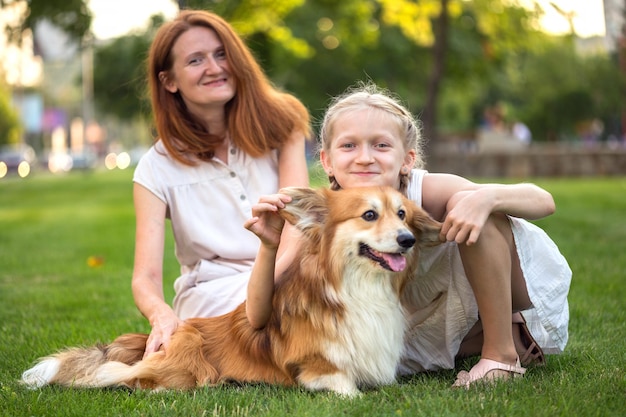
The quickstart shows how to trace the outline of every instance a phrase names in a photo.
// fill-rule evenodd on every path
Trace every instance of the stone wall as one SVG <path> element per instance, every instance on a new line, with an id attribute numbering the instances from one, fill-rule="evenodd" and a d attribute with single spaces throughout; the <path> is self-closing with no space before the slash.
<path id="1" fill-rule="evenodd" d="M 465 147 L 461 150 L 448 147 L 435 148 L 427 158 L 427 169 L 431 172 L 445 172 L 452 173 L 466 177 L 506 177 L 517 178 L 540 177 L 577 177 L 600 176 L 626 176 L 626 148 L 621 146 L 614 149 L 606 147 L 588 148 L 568 146 L 532 146 L 530 148 L 510 150 L 482 150 L 470 147 Z"/>

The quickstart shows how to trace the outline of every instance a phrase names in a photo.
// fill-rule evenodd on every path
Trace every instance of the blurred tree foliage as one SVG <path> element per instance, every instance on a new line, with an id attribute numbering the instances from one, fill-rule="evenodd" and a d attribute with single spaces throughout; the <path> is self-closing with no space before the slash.
<path id="1" fill-rule="evenodd" d="M 145 69 L 148 52 L 155 30 L 164 22 L 163 16 L 152 16 L 150 28 L 144 33 L 136 33 L 114 39 L 108 43 L 95 48 L 93 81 L 94 85 L 94 97 L 97 108 L 101 113 L 115 116 L 124 121 L 129 121 L 146 116 L 150 113 L 150 106 L 147 94 L 147 83 L 145 75 Z"/>
<path id="2" fill-rule="evenodd" d="M 535 140 L 555 139 L 571 134 L 582 121 L 592 118 L 601 119 L 607 126 L 618 115 L 621 104 L 617 84 L 622 83 L 614 58 L 606 55 L 582 56 L 576 53 L 571 38 L 548 36 L 538 30 L 539 9 L 527 9 L 505 0 L 231 0 L 188 0 L 178 2 L 186 7 L 212 10 L 226 18 L 245 39 L 275 84 L 297 95 L 309 108 L 315 119 L 319 120 L 331 97 L 342 92 L 359 81 L 370 80 L 397 93 L 414 113 L 422 118 L 430 111 L 434 112 L 437 130 L 432 130 L 432 139 L 442 135 L 469 135 L 480 124 L 484 108 L 496 104 L 503 105 L 511 121 L 522 120 L 531 128 Z M 97 49 L 94 79 L 97 104 L 100 109 L 127 118 L 141 115 L 148 108 L 138 102 L 145 87 L 145 78 L 141 74 L 152 31 L 142 35 L 129 35 Z M 433 24 L 445 14 L 447 20 L 441 57 L 436 54 L 437 36 L 442 36 Z M 434 82 L 438 82 L 435 102 L 428 98 Z"/>
<path id="3" fill-rule="evenodd" d="M 19 116 L 11 104 L 11 100 L 9 91 L 4 84 L 0 82 L 0 146 L 13 143 L 18 143 L 22 129 L 20 123 Z"/>
<path id="4" fill-rule="evenodd" d="M 4 28 L 10 41 L 18 43 L 21 41 L 22 33 L 26 30 L 32 30 L 40 20 L 47 20 L 62 30 L 73 39 L 80 40 L 88 33 L 91 25 L 92 17 L 91 12 L 87 6 L 88 0 L 0 0 L 0 7 L 3 11 L 20 16 L 14 23 L 10 23 Z"/>
<path id="5" fill-rule="evenodd" d="M 312 51 L 309 45 L 301 39 L 295 37 L 290 26 L 284 20 L 292 11 L 305 5 L 306 0 L 238 0 L 234 1 L 212 0 L 187 0 L 177 2 L 188 9 L 206 9 L 226 18 L 233 26 L 241 36 L 246 37 L 262 33 L 268 43 L 275 44 L 297 57 L 304 59 L 310 58 Z"/>
<path id="6" fill-rule="evenodd" d="M 151 39 L 143 35 L 129 35 L 114 40 L 110 43 L 98 48 L 94 56 L 94 95 L 97 108 L 101 113 L 107 113 L 125 121 L 129 121 L 150 111 L 144 93 L 146 86 L 143 61 L 146 58 Z"/>
<path id="7" fill-rule="evenodd" d="M 620 95 L 626 86 L 625 78 L 620 74 L 616 56 L 595 55 L 583 56 L 577 53 L 570 39 L 547 37 L 533 49 L 508 58 L 502 77 L 495 79 L 491 87 L 493 101 L 498 100 L 506 105 L 510 118 L 524 121 L 532 129 L 535 139 L 551 141 L 570 138 L 580 134 L 579 127 L 597 119 L 605 126 L 605 135 L 619 133 L 619 111 L 623 104 Z"/>

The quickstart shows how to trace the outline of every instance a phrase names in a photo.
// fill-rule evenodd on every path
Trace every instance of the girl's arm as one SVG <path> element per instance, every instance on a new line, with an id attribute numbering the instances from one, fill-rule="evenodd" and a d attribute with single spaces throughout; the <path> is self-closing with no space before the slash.
<path id="1" fill-rule="evenodd" d="M 512 184 L 477 184 L 459 176 L 448 174 L 428 174 L 424 177 L 423 192 L 424 208 L 434 217 L 443 222 L 442 237 L 448 241 L 453 241 L 470 245 L 475 243 L 488 217 L 493 213 L 503 213 L 513 216 L 532 220 L 542 218 L 555 212 L 555 204 L 551 194 L 536 185 L 528 183 Z"/>
<path id="2" fill-rule="evenodd" d="M 258 203 L 252 207 L 253 217 L 244 223 L 244 227 L 257 235 L 261 241 L 260 247 L 253 267 L 247 289 L 246 314 L 251 325 L 255 328 L 261 328 L 265 326 L 271 315 L 275 276 L 279 276 L 284 269 L 278 267 L 277 258 L 280 244 L 287 240 L 286 235 L 288 229 L 284 227 L 285 222 L 276 212 L 290 201 L 290 197 L 282 194 L 274 194 L 261 197 Z M 283 249 L 281 259 L 287 251 Z"/>
<path id="3" fill-rule="evenodd" d="M 181 322 L 168 304 L 164 300 L 162 276 L 165 230 L 165 219 L 166 205 L 147 189 L 140 185 L 134 183 L 134 200 L 136 219 L 135 256 L 132 283 L 132 290 L 135 303 L 140 311 L 150 322 L 152 329 L 146 345 L 145 355 L 157 351 L 160 347 L 167 348 L 171 336 Z"/>
<path id="4" fill-rule="evenodd" d="M 263 197 L 253 209 L 253 218 L 247 221 L 243 226 L 255 233 L 261 240 L 261 245 L 252 270 L 247 290 L 246 312 L 249 321 L 254 328 L 261 328 L 266 325 L 272 311 L 272 302 L 275 277 L 279 277 L 291 263 L 297 248 L 298 232 L 289 224 L 285 225 L 283 220 L 277 215 L 276 211 L 290 201 L 288 196 L 278 194 L 270 196 Z M 301 187 L 309 187 L 308 170 L 305 152 L 305 139 L 302 133 L 296 131 L 285 145 L 279 151 L 278 167 L 279 173 L 279 188 L 294 186 Z"/>

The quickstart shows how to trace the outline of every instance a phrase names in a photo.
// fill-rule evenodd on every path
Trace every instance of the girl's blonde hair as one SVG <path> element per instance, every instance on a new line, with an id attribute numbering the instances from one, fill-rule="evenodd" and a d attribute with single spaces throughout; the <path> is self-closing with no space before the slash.
<path id="1" fill-rule="evenodd" d="M 348 89 L 345 93 L 334 98 L 325 114 L 320 131 L 320 142 L 319 147 L 326 152 L 330 152 L 330 145 L 335 133 L 333 129 L 337 120 L 344 114 L 363 109 L 372 109 L 379 110 L 390 117 L 390 119 L 397 123 L 401 132 L 405 132 L 403 139 L 404 148 L 407 153 L 412 148 L 415 152 L 415 168 L 424 168 L 424 161 L 422 147 L 421 127 L 419 122 L 406 107 L 401 104 L 400 100 L 387 90 L 383 89 L 372 83 L 362 83 Z M 400 191 L 406 194 L 408 183 L 409 173 L 400 173 Z M 341 188 L 333 176 L 329 176 L 330 187 L 335 190 Z"/>
<path id="2" fill-rule="evenodd" d="M 159 28 L 150 48 L 147 66 L 149 86 L 153 113 L 158 135 L 171 156 L 182 163 L 192 165 L 199 160 L 211 160 L 217 147 L 222 143 L 224 138 L 211 133 L 204 124 L 188 111 L 179 93 L 173 94 L 166 90 L 159 78 L 159 73 L 171 71 L 173 63 L 172 48 L 180 36 L 192 27 L 205 27 L 214 31 L 223 44 L 231 73 L 236 83 L 236 93 L 234 98 L 226 104 L 227 127 L 231 138 L 235 145 L 253 157 L 258 157 L 273 149 L 280 149 L 294 131 L 299 131 L 309 138 L 310 132 L 308 109 L 292 95 L 280 91 L 272 85 L 246 45 L 229 23 L 214 13 L 198 10 L 184 10 L 172 21 L 165 23 Z"/>

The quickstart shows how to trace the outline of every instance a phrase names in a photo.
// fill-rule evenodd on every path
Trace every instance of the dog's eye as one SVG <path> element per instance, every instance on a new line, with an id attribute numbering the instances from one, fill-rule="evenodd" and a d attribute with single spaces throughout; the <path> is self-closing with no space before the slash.
<path id="1" fill-rule="evenodd" d="M 378 214 L 374 211 L 372 210 L 368 210 L 361 216 L 364 220 L 369 221 L 374 221 L 378 218 Z"/>
<path id="2" fill-rule="evenodd" d="M 402 220 L 404 220 L 406 218 L 406 214 L 405 210 L 401 209 L 402 210 L 399 210 L 397 214 L 398 214 L 398 217 Z"/>

